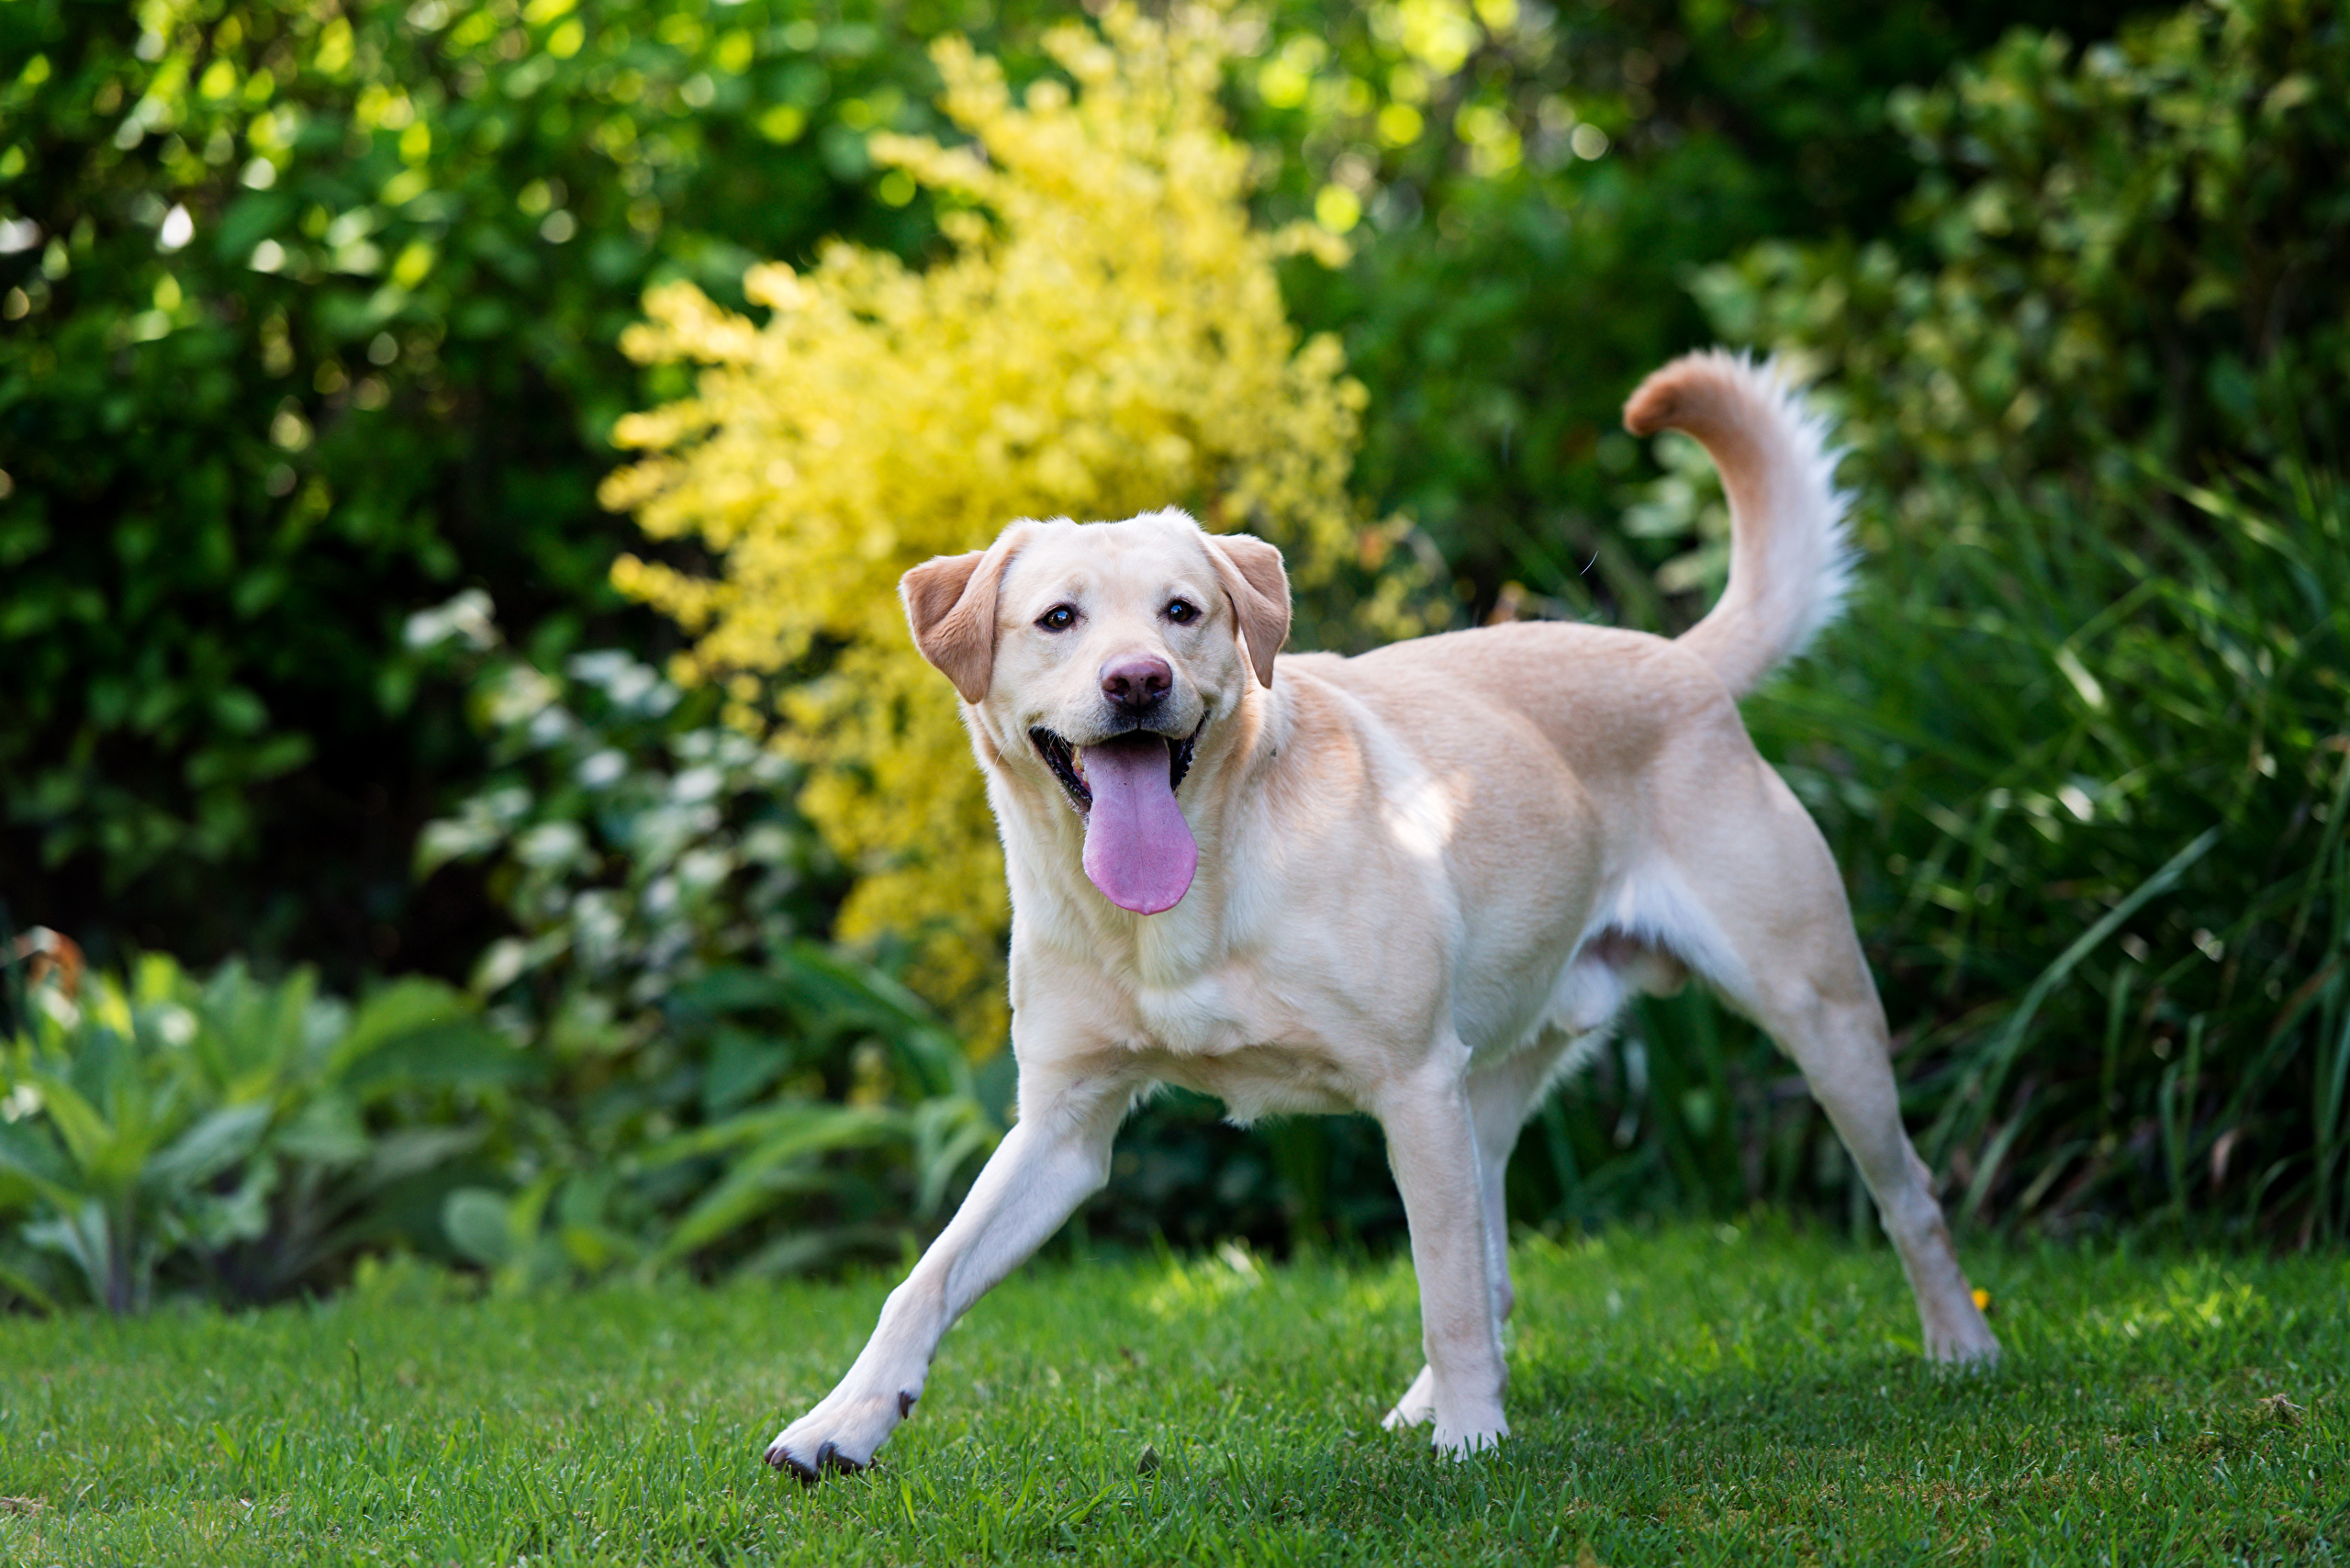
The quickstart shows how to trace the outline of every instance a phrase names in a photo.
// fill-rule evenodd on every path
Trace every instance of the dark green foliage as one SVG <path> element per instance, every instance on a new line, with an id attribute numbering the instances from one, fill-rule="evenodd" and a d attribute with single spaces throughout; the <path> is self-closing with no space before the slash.
<path id="1" fill-rule="evenodd" d="M 867 178 L 860 131 L 932 124 L 923 39 L 958 27 L 1017 52 L 1043 9 L 897 0 L 819 11 L 785 0 L 708 9 L 668 0 L 455 6 L 368 1 L 335 14 L 254 0 L 152 13 L 23 0 L 0 14 L 0 874 L 19 912 L 106 947 L 128 937 L 206 958 L 237 949 L 316 958 L 340 976 L 374 965 L 461 972 L 495 926 L 477 890 L 454 878 L 421 897 L 407 875 L 410 837 L 482 765 L 451 689 L 397 641 L 404 616 L 467 585 L 484 587 L 550 660 L 592 626 L 643 655 L 667 633 L 620 606 L 603 575 L 626 526 L 593 505 L 610 417 L 652 397 L 615 348 L 646 284 L 682 274 L 725 298 L 752 257 L 800 258 L 830 233 L 912 251 L 929 231 L 923 209 Z M 1482 599 L 1510 579 L 1576 607 L 1604 599 L 1654 616 L 1647 554 L 1605 529 L 1631 448 L 1603 440 L 1623 386 L 1702 327 L 1676 276 L 1762 235 L 1875 230 L 1907 169 L 1880 128 L 1886 92 L 1993 35 L 2010 11 L 1821 3 L 1787 7 L 1628 6 L 1518 18 L 1435 84 L 1424 137 L 1391 155 L 1345 106 L 1271 109 L 1240 90 L 1248 129 L 1289 144 L 1275 209 L 1339 172 L 1371 194 L 1362 259 L 1345 278 L 1292 277 L 1307 324 L 1342 328 L 1374 396 L 1366 492 L 1419 515 Z M 1329 81 L 1355 73 L 1383 99 L 1409 52 L 1356 12 L 1281 11 L 1272 35 L 1330 40 Z M 1463 106 L 1503 116 L 1528 150 L 1515 171 L 1484 171 L 1457 126 Z M 1561 106 L 1614 140 L 1596 162 L 1569 149 Z"/>
<path id="2" fill-rule="evenodd" d="M 1816 773 L 1815 802 L 1858 876 L 1897 1016 L 1915 1020 L 1919 1102 L 1963 1209 L 2010 1213 L 2207 1211 L 2291 1240 L 2350 1233 L 2342 1191 L 2350 997 L 2342 980 L 2350 883 L 2341 847 L 2343 790 L 2350 782 L 2350 520 L 2338 477 L 2350 420 L 2339 369 L 2350 346 L 2350 203 L 2338 178 L 2350 147 L 2350 21 L 2335 10 L 2250 1 L 2194 6 L 2087 51 L 2021 35 L 1900 112 L 1929 166 L 1904 224 L 1924 265 L 1900 268 L 1891 253 L 1764 252 L 1709 283 L 1718 315 L 1810 351 L 1834 377 L 1863 483 L 1886 504 L 1870 531 L 1883 591 L 1814 669 L 1756 714 L 1785 756 L 1803 757 L 1798 734 L 1847 752 L 1843 782 Z M 2174 885 L 2122 908 L 2179 857 Z"/>
<path id="3" fill-rule="evenodd" d="M 1871 559 L 1851 623 L 1749 714 L 1831 834 L 1897 1031 L 1912 1119 L 1961 1211 L 2072 1225 L 2204 1215 L 2282 1240 L 2343 1234 L 2344 1115 L 2343 498 L 2350 230 L 2350 29 L 2337 7 L 2208 3 L 2112 34 L 2124 8 L 1617 3 L 1556 13 L 1489 6 L 1442 71 L 1394 10 L 1282 6 L 1232 95 L 1245 131 L 1280 151 L 1267 215 L 1292 217 L 1337 186 L 1362 206 L 1352 267 L 1287 278 L 1302 322 L 1341 330 L 1371 396 L 1360 488 L 1441 546 L 1469 600 L 1672 628 L 1718 582 L 1720 515 L 1686 446 L 1643 454 L 1613 431 L 1620 397 L 1656 361 L 1716 334 L 1796 351 L 1841 414 Z M 665 633 L 619 608 L 603 577 L 624 526 L 593 506 L 611 413 L 651 400 L 613 346 L 647 282 L 685 274 L 725 297 L 751 256 L 799 257 L 829 232 L 915 252 L 928 218 L 867 180 L 858 129 L 931 125 L 919 38 L 990 17 L 924 0 L 815 16 L 785 0 L 705 10 L 662 0 L 311 9 L 258 3 L 147 15 L 20 0 L 0 18 L 0 886 L 19 915 L 109 942 L 467 972 L 547 1076 L 451 1204 L 446 1172 L 369 1235 L 448 1242 L 515 1283 L 665 1258 L 711 1269 L 896 1246 L 947 1193 L 1005 1096 L 938 1077 L 934 1025 L 879 976 L 800 944 L 824 929 L 832 872 L 781 801 L 789 779 L 652 673 Z M 1520 1215 L 1591 1220 L 1658 1207 L 1733 1212 L 1760 1197 L 1866 1215 L 1840 1150 L 1784 1063 L 1745 1026 L 1693 996 L 1653 1004 L 1529 1130 L 1511 1176 Z M 1395 1217 L 1374 1131 L 1359 1122 L 1218 1130 L 1203 1106 L 1169 1099 L 1131 1127 L 1097 1236 L 1380 1237 Z M 449 646 L 484 588 L 527 637 L 528 658 Z M 263 1295 L 336 1275 L 315 1260 L 235 1289 Z M 1935 87 L 1949 61 L 2036 18 L 2071 37 L 2017 32 Z M 1382 139 L 1380 111 L 1408 102 L 1423 129 Z"/>
<path id="4" fill-rule="evenodd" d="M 870 189 L 861 132 L 868 125 L 927 126 L 931 72 L 915 40 L 988 12 L 918 3 L 824 9 L 763 0 L 712 10 L 679 0 L 550 0 L 464 6 L 374 0 L 340 9 L 251 0 L 147 9 L 26 0 L 0 10 L 0 875 L 20 918 L 71 930 L 101 948 L 130 937 L 205 958 L 232 949 L 315 955 L 343 974 L 370 962 L 461 969 L 488 934 L 477 898 L 417 901 L 407 875 L 414 830 L 481 761 L 454 700 L 398 643 L 407 614 L 477 584 L 552 654 L 596 624 L 649 643 L 661 633 L 623 611 L 604 577 L 627 525 L 595 506 L 611 419 L 647 397 L 615 344 L 648 283 L 682 274 L 725 297 L 752 258 L 801 256 L 827 234 L 912 247 L 928 220 Z"/>
<path id="5" fill-rule="evenodd" d="M 1405 1238 L 1404 1214 L 1389 1169 L 1383 1137 L 1376 1122 L 1363 1115 L 1277 1117 L 1243 1129 L 1228 1124 L 1220 1101 L 1169 1087 L 1131 1115 L 1118 1133 L 1109 1182 L 1084 1208 L 1080 1225 L 1090 1240 L 1117 1245 L 1202 1248 L 1230 1238 L 1279 1255 L 1297 1245 L 1317 1243 L 1384 1248 Z"/>
<path id="6" fill-rule="evenodd" d="M 1333 17 L 1305 6 L 1285 14 L 1304 39 L 1329 44 L 1304 106 L 1281 113 L 1255 106 L 1253 124 L 1305 150 L 1285 171 L 1284 196 L 1297 205 L 1326 177 L 1359 189 L 1366 215 L 1355 264 L 1336 276 L 1299 264 L 1286 281 L 1302 320 L 1343 333 L 1352 370 L 1371 390 L 1359 486 L 1377 510 L 1402 509 L 1429 534 L 1481 615 L 1511 582 L 1558 610 L 1664 629 L 1703 609 L 1684 584 L 1662 596 L 1651 574 L 1664 557 L 1616 527 L 1629 487 L 1650 472 L 1617 420 L 1623 398 L 1646 371 L 1715 333 L 1686 286 L 1694 272 L 1764 240 L 1886 234 L 1917 171 L 1886 114 L 1906 84 L 1928 83 L 2018 22 L 2061 23 L 2084 39 L 2104 36 L 2127 6 L 1868 4 L 1817 0 L 1767 6 L 1619 0 L 1608 6 L 1518 9 L 1515 27 L 1480 36 L 1457 75 L 1434 80 L 1417 141 L 1383 149 L 1371 115 L 1344 113 L 1346 78 L 1369 85 L 1359 105 L 1387 98 L 1400 72 L 1427 74 L 1390 10 Z M 1502 124 L 1519 152 L 1508 165 L 1479 148 Z"/>
<path id="7" fill-rule="evenodd" d="M 2120 539 L 2133 536 L 2136 473 L 2147 458 L 2194 477 L 2296 454 L 2340 465 L 2350 452 L 2350 403 L 2341 375 L 2350 346 L 2350 193 L 2340 174 L 2350 155 L 2350 18 L 2337 7 L 2253 0 L 2205 1 L 2087 50 L 2058 35 L 2019 33 L 1931 92 L 1897 96 L 1895 118 L 1919 159 L 1920 175 L 1893 240 L 1863 247 L 1764 245 L 1699 282 L 1717 328 L 1738 341 L 1796 346 L 1834 387 L 1858 476 L 1886 507 L 1874 528 L 1946 532 L 1969 522 L 1991 526 L 2004 498 L 2064 486 Z"/>
<path id="8" fill-rule="evenodd" d="M 2122 535 L 2057 503 L 2001 509 L 1995 530 L 1902 543 L 1885 562 L 1908 586 L 1865 611 L 1837 645 L 1874 643 L 1877 655 L 1785 689 L 1757 720 L 1765 732 L 1835 736 L 1799 774 L 1860 876 L 1895 1014 L 1919 1021 L 1908 1065 L 1930 1152 L 1951 1164 L 1961 1213 L 2148 1215 L 2197 1209 L 2288 1241 L 2350 1234 L 2342 1154 L 2350 1130 L 2350 854 L 2342 835 L 2350 792 L 2350 507 L 2337 481 L 2288 470 L 2269 486 L 2188 490 L 2183 517 L 2157 484 L 2141 481 Z"/>

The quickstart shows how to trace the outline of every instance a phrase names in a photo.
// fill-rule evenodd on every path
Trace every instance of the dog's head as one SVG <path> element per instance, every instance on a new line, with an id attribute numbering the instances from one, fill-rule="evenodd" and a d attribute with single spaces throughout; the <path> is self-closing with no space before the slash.
<path id="1" fill-rule="evenodd" d="M 901 590 L 918 648 L 952 680 L 1007 765 L 1062 794 L 1085 825 L 1084 869 L 1111 902 L 1146 915 L 1171 908 L 1189 888 L 1198 856 L 1176 795 L 1217 722 L 1230 718 L 1254 686 L 1269 687 L 1290 619 L 1288 584 L 1278 548 L 1246 535 L 1209 536 L 1181 511 L 1168 510 L 1113 523 L 1015 522 L 986 551 L 934 559 L 905 574 Z"/>

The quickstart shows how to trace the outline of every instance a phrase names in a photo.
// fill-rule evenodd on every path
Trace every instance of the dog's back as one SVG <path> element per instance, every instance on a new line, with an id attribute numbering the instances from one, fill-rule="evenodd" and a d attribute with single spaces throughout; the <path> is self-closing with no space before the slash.
<path id="1" fill-rule="evenodd" d="M 1494 725 L 1475 723 L 1465 708 L 1489 706 L 1528 720 L 1587 785 L 1606 794 L 1607 778 L 1638 776 L 1667 738 L 1701 731 L 1744 749 L 1733 703 L 1807 644 L 1838 614 L 1849 588 L 1854 555 L 1824 422 L 1805 411 L 1776 367 L 1718 350 L 1684 356 L 1650 375 L 1628 400 L 1624 422 L 1636 435 L 1681 429 L 1703 443 L 1722 475 L 1732 514 L 1732 554 L 1728 587 L 1712 611 L 1675 641 L 1590 625 L 1528 622 L 1442 634 L 1392 645 L 1344 661 L 1319 655 L 1283 659 L 1282 664 L 1350 691 L 1390 722 L 1416 734 L 1417 745 L 1443 751 L 1446 733 L 1473 732 L 1480 772 L 1508 764 L 1494 753 Z"/>

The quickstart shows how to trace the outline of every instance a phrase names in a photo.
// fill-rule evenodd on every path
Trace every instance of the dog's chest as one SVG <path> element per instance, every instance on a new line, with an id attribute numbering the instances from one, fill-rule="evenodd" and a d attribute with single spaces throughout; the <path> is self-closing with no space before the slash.
<path id="1" fill-rule="evenodd" d="M 1133 1020 L 1138 1038 L 1133 1043 L 1143 1048 L 1190 1057 L 1217 1057 L 1263 1042 L 1261 1026 L 1243 992 L 1246 989 L 1221 972 L 1175 977 L 1129 977 Z"/>
<path id="2" fill-rule="evenodd" d="M 1245 1124 L 1270 1114 L 1340 1113 L 1356 1108 L 1361 1094 L 1354 1078 L 1310 1030 L 1304 1030 L 1246 975 L 1225 972 L 1169 983 L 1136 986 L 1132 996 L 1134 1033 L 1128 1045 L 1150 1077 L 1219 1098 L 1233 1120 Z"/>

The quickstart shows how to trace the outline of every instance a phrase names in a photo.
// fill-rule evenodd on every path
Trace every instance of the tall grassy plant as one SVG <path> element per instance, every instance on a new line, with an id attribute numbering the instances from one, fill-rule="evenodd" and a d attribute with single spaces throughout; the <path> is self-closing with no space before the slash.
<path id="1" fill-rule="evenodd" d="M 1938 539 L 1899 532 L 1871 568 L 1876 590 L 1807 673 L 1752 703 L 1749 720 L 1831 834 L 1907 1050 L 1902 1069 L 1929 1159 L 1946 1171 L 1961 1214 L 2070 1220 L 2097 1209 L 2138 1215 L 2194 1211 L 2300 1241 L 2350 1233 L 2343 1159 L 2350 1068 L 2350 511 L 2337 476 L 2288 465 L 2208 488 L 2140 476 L 2127 526 L 2073 508 L 2058 492 L 1997 498 L 1994 525 Z"/>
<path id="2" fill-rule="evenodd" d="M 1896 96 L 1919 175 L 1886 242 L 1762 247 L 1695 280 L 1718 333 L 1778 349 L 1823 375 L 1851 454 L 1870 594 L 1817 660 L 1748 706 L 1758 741 L 1796 782 L 1835 841 L 1896 1027 L 1912 1116 L 1961 1213 L 2048 1220 L 2209 1215 L 2291 1239 L 2343 1235 L 2344 1011 L 2342 994 L 2344 557 L 2339 484 L 2300 454 L 2341 450 L 2342 195 L 2350 34 L 2337 10 L 2257 0 L 2200 0 L 2082 50 L 2057 35 L 2020 32 L 1932 90 Z M 1661 1193 L 1707 1206 L 1842 1186 L 1857 1218 L 1866 1208 L 1797 1081 L 1759 1039 L 1682 1003 L 1644 1009 L 1639 1030 L 1551 1120 L 1548 1166 L 1530 1152 L 1516 1173 L 1586 1209 L 1610 1193 Z M 1650 496 L 1638 532 L 1704 543 L 1703 494 Z"/>

